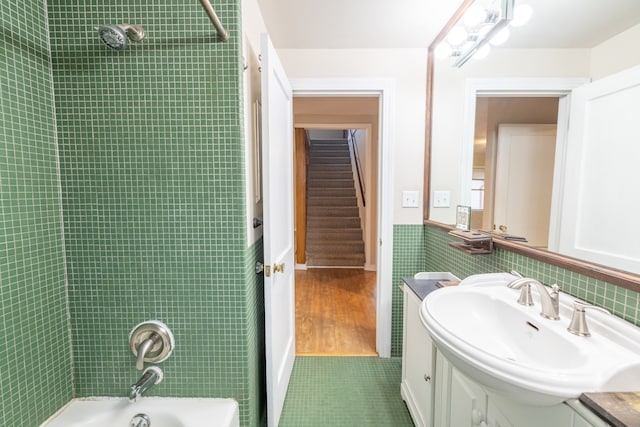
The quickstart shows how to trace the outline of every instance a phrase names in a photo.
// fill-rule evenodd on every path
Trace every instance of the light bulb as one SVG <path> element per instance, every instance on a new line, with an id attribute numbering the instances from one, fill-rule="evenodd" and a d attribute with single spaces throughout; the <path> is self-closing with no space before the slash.
<path id="1" fill-rule="evenodd" d="M 501 45 L 506 42 L 510 35 L 510 31 L 508 27 L 506 27 L 501 30 L 494 36 L 490 39 L 490 43 L 495 46 L 497 46 Z"/>
<path id="2" fill-rule="evenodd" d="M 486 58 L 489 54 L 491 49 L 489 44 L 485 43 L 482 47 L 477 50 L 473 56 L 474 59 L 482 59 Z"/>
<path id="3" fill-rule="evenodd" d="M 464 23 L 467 28 L 472 28 L 476 27 L 482 23 L 486 21 L 487 14 L 486 10 L 482 6 L 475 4 L 468 8 L 464 15 Z"/>
<path id="4" fill-rule="evenodd" d="M 478 37 L 484 38 L 489 31 L 493 28 L 493 25 L 489 24 L 488 25 L 484 25 L 479 28 L 477 32 Z"/>
<path id="5" fill-rule="evenodd" d="M 527 4 L 519 4 L 514 10 L 513 18 L 510 22 L 510 26 L 517 27 L 524 25 L 532 18 L 533 10 L 531 6 Z"/>
<path id="6" fill-rule="evenodd" d="M 450 45 L 446 42 L 442 42 L 437 45 L 437 46 L 434 51 L 434 55 L 438 58 L 445 58 L 451 56 L 452 52 L 452 49 Z"/>
<path id="7" fill-rule="evenodd" d="M 456 26 L 450 31 L 447 37 L 447 40 L 451 46 L 457 46 L 461 44 L 467 40 L 468 35 L 464 28 L 460 27 L 461 26 Z"/>
<path id="8" fill-rule="evenodd" d="M 460 49 L 462 52 L 466 52 L 472 49 L 475 44 L 474 42 L 469 41 L 460 47 Z"/>

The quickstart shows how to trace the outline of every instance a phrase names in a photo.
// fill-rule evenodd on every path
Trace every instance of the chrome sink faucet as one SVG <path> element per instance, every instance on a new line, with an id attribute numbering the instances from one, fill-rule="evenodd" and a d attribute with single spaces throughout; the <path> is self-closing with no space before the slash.
<path id="1" fill-rule="evenodd" d="M 154 385 L 160 383 L 163 378 L 163 372 L 159 367 L 155 366 L 150 366 L 144 370 L 143 374 L 137 382 L 131 386 L 130 390 L 129 399 L 130 402 L 134 402 L 141 396 L 149 389 Z"/>
<path id="2" fill-rule="evenodd" d="M 541 303 L 541 316 L 553 320 L 559 320 L 559 288 L 557 284 L 553 284 L 550 294 L 544 285 L 535 279 L 523 277 L 514 272 L 514 274 L 521 277 L 514 280 L 507 285 L 509 288 L 516 289 L 522 289 L 518 302 L 523 305 L 533 305 L 532 299 L 530 293 L 530 286 L 534 285 L 537 287 Z"/>

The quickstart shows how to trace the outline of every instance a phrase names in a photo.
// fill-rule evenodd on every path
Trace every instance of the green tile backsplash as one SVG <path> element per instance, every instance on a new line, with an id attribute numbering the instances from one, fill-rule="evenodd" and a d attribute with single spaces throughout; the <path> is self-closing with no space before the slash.
<path id="1" fill-rule="evenodd" d="M 558 284 L 562 291 L 591 303 L 607 308 L 615 314 L 636 325 L 640 324 L 639 311 L 639 294 L 635 292 L 558 267 L 498 248 L 493 254 L 471 256 L 452 248 L 448 244 L 453 238 L 445 231 L 435 227 L 424 226 L 425 246 L 425 271 L 450 271 L 461 278 L 473 274 L 489 272 L 499 272 L 515 270 L 526 276 L 531 276 L 546 284 Z"/>
<path id="2" fill-rule="evenodd" d="M 403 293 L 400 287 L 402 284 L 402 278 L 412 276 L 416 273 L 424 270 L 424 257 L 425 243 L 421 225 L 406 225 L 394 224 L 392 287 L 392 330 L 391 357 L 399 357 L 402 355 L 403 327 Z"/>
<path id="3" fill-rule="evenodd" d="M 438 227 L 415 225 L 394 225 L 394 243 L 392 315 L 392 356 L 400 356 L 402 351 L 402 293 L 399 289 L 403 277 L 411 276 L 420 271 L 449 271 L 462 279 L 473 274 L 499 272 L 507 272 L 515 269 L 524 275 L 534 277 L 546 284 L 558 283 L 562 291 L 594 304 L 604 307 L 633 324 L 640 325 L 640 294 L 635 292 L 505 250 L 497 248 L 493 254 L 471 256 L 449 246 L 448 242 L 456 240 Z"/>
<path id="4" fill-rule="evenodd" d="M 3 1 L 0 5 L 0 426 L 35 426 L 41 423 L 73 396 L 73 386 L 69 329 L 65 291 L 64 261 L 53 90 L 45 5 L 44 1 Z"/>

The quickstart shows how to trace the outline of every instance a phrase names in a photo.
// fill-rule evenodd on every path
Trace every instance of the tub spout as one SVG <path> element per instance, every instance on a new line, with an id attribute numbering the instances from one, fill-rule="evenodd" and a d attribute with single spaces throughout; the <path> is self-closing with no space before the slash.
<path id="1" fill-rule="evenodd" d="M 163 378 L 163 373 L 160 368 L 155 366 L 151 366 L 144 370 L 143 374 L 137 382 L 131 386 L 130 391 L 129 398 L 130 402 L 134 402 L 141 396 L 150 388 L 154 385 L 160 383 Z"/>

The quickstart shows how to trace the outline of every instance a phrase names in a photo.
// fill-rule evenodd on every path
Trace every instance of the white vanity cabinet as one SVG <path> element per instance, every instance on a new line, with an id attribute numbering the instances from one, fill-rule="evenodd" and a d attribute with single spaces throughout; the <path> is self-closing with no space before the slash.
<path id="1" fill-rule="evenodd" d="M 568 405 L 564 404 L 547 407 L 526 406 L 503 398 L 486 390 L 478 383 L 468 378 L 450 364 L 438 350 L 435 355 L 436 361 L 434 391 L 435 396 L 434 413 L 434 426 L 461 427 L 529 427 L 552 426 L 575 427 L 604 427 L 609 425 L 591 413 L 588 421 Z"/>
<path id="2" fill-rule="evenodd" d="M 406 284 L 403 286 L 404 296 L 403 345 L 401 395 L 406 403 L 416 427 L 432 426 L 433 377 L 434 359 L 434 348 L 430 337 L 420 320 L 419 309 L 421 301 L 415 293 Z"/>

